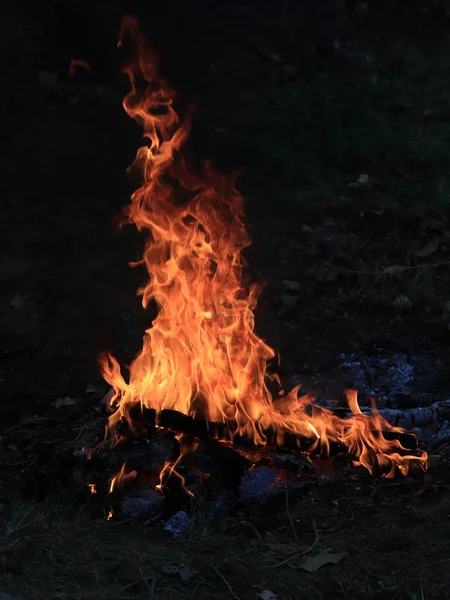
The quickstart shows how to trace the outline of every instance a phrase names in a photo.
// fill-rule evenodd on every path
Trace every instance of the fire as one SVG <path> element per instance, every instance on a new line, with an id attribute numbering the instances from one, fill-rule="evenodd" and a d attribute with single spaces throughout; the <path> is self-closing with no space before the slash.
<path id="1" fill-rule="evenodd" d="M 185 488 L 185 481 L 182 475 L 177 472 L 176 468 L 187 454 L 194 452 L 198 445 L 197 441 L 191 439 L 187 436 L 181 435 L 174 436 L 179 443 L 180 447 L 179 457 L 174 461 L 167 461 L 164 465 L 160 473 L 160 483 L 155 487 L 163 493 L 168 488 L 172 486 L 174 481 L 189 495 L 192 496 L 191 492 Z"/>
<path id="2" fill-rule="evenodd" d="M 124 220 L 149 233 L 142 260 L 149 274 L 149 282 L 140 291 L 144 307 L 155 300 L 159 313 L 144 336 L 142 349 L 130 366 L 129 378 L 125 381 L 118 363 L 111 354 L 102 358 L 103 377 L 115 390 L 110 404 L 115 410 L 108 423 L 111 431 L 123 420 L 133 427 L 130 409 L 136 405 L 155 410 L 157 415 L 163 410 L 168 409 L 224 425 L 228 439 L 241 435 L 261 446 L 274 437 L 280 445 L 288 433 L 308 441 L 308 451 L 328 455 L 331 444 L 337 444 L 373 474 L 380 468 L 392 478 L 397 468 L 405 475 L 413 462 L 426 469 L 427 454 L 407 455 L 399 440 L 387 440 L 383 434 L 401 432 L 387 423 L 376 411 L 370 417 L 361 413 L 355 392 L 349 392 L 348 398 L 352 416 L 345 420 L 317 405 L 311 396 L 298 397 L 298 387 L 275 401 L 266 383 L 271 376 L 267 365 L 276 353 L 254 332 L 254 313 L 261 286 L 246 283 L 243 276 L 244 259 L 241 252 L 251 243 L 244 224 L 243 200 L 234 185 L 234 176 L 218 173 L 206 162 L 200 175 L 191 171 L 181 151 L 190 129 L 189 114 L 180 119 L 174 107 L 175 93 L 158 74 L 158 63 L 145 43 L 135 20 L 126 17 L 122 23 L 119 45 L 130 38 L 136 50 L 136 59 L 125 69 L 132 88 L 122 103 L 128 115 L 142 126 L 147 144 L 139 149 L 133 165 L 142 174 L 142 186 L 134 192 Z M 166 465 L 165 471 L 175 469 Z"/>
<path id="3" fill-rule="evenodd" d="M 81 68 L 90 72 L 92 70 L 91 69 L 87 62 L 83 60 L 73 59 L 72 58 L 70 65 L 68 73 L 71 77 L 72 76 L 76 73 L 77 69 L 77 68 Z"/>
<path id="4" fill-rule="evenodd" d="M 135 480 L 137 476 L 137 471 L 133 470 L 127 473 L 126 470 L 126 466 L 127 462 L 125 461 L 122 466 L 118 474 L 113 477 L 112 478 L 109 483 L 109 489 L 108 494 L 111 494 L 117 487 L 121 487 Z"/>

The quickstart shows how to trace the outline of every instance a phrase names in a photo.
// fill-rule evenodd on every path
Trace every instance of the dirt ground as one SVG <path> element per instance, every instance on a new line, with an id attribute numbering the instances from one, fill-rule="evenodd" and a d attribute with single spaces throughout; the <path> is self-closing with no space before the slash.
<path id="1" fill-rule="evenodd" d="M 251 523 L 232 529 L 228 521 L 214 527 L 199 517 L 178 540 L 169 539 L 157 526 L 105 521 L 79 491 L 53 480 L 39 502 L 26 474 L 74 446 L 80 435 L 95 434 L 104 420 L 97 407 L 106 388 L 98 373 L 97 356 L 109 348 L 124 363 L 136 353 L 152 315 L 142 309 L 136 290 L 146 274 L 126 264 L 139 257 L 143 242 L 132 228 L 118 230 L 113 221 L 127 201 L 134 183 L 124 174 L 140 143 L 140 133 L 119 104 L 127 85 L 118 74 L 114 43 L 119 15 L 130 7 L 121 4 L 61 7 L 47 2 L 39 13 L 29 3 L 10 3 L 1 30 L 8 59 L 2 68 L 8 91 L 2 94 L 2 112 L 9 117 L 2 132 L 0 255 L 0 330 L 3 354 L 0 363 L 1 458 L 0 465 L 0 591 L 29 600 L 108 598 L 370 599 L 434 600 L 450 597 L 448 569 L 450 497 L 447 448 L 442 448 L 429 473 L 389 482 L 350 473 L 336 478 L 331 474 L 266 513 L 257 508 L 232 516 L 233 523 Z M 324 384 L 340 353 L 375 347 L 425 353 L 432 364 L 425 392 L 446 394 L 449 386 L 450 263 L 449 204 L 450 113 L 447 58 L 450 45 L 446 2 L 435 6 L 404 19 L 398 3 L 393 15 L 364 2 L 344 18 L 334 2 L 324 2 L 324 14 L 303 13 L 308 3 L 231 3 L 216 9 L 199 0 L 188 9 L 173 2 L 163 9 L 135 7 L 156 47 L 168 56 L 163 65 L 176 90 L 197 108 L 190 147 L 193 159 L 211 157 L 221 167 L 241 170 L 238 186 L 244 193 L 253 245 L 247 253 L 250 277 L 267 282 L 257 312 L 257 331 L 281 353 L 282 370 L 310 377 L 323 375 Z M 304 558 L 327 552 L 344 554 L 338 564 L 328 564 L 310 573 L 302 569 Z M 86 59 L 94 72 L 67 77 L 70 58 Z M 54 406 L 60 398 L 70 399 L 60 410 Z"/>

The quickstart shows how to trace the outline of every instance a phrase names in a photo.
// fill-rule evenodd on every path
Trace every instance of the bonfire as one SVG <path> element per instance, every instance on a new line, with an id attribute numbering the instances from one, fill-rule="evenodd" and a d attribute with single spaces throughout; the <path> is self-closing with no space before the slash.
<path id="1" fill-rule="evenodd" d="M 413 465 L 426 469 L 427 453 L 403 447 L 401 428 L 390 425 L 380 414 L 373 403 L 371 414 L 361 412 L 356 391 L 347 390 L 349 413 L 344 419 L 316 402 L 313 393 L 302 394 L 299 387 L 284 391 L 278 376 L 269 367 L 276 353 L 255 331 L 254 312 L 261 289 L 259 284 L 249 283 L 245 277 L 243 251 L 251 242 L 245 226 L 244 202 L 235 185 L 235 175 L 217 172 L 207 161 L 199 173 L 191 168 L 184 149 L 190 127 L 189 111 L 179 118 L 176 94 L 158 72 L 158 61 L 146 43 L 135 19 L 123 18 L 119 44 L 133 43 L 133 58 L 125 69 L 132 88 L 123 101 L 125 112 L 142 127 L 145 143 L 138 151 L 132 167 L 141 174 L 141 182 L 124 214 L 123 223 L 132 223 L 147 236 L 142 262 L 148 272 L 148 282 L 139 290 L 144 307 L 155 301 L 159 312 L 144 334 L 142 349 L 125 371 L 110 353 L 101 358 L 102 374 L 111 388 L 107 437 L 112 446 L 140 431 L 140 423 L 151 416 L 155 428 L 166 428 L 165 414 L 170 412 L 204 424 L 204 434 L 224 444 L 252 443 L 253 447 L 297 445 L 305 455 L 329 456 L 332 451 L 347 455 L 352 464 L 364 466 L 371 474 L 391 478 L 398 474 L 407 475 Z M 195 437 L 188 444 L 180 437 L 180 458 L 162 465 L 161 480 L 173 474 L 182 457 L 195 450 L 198 441 Z"/>

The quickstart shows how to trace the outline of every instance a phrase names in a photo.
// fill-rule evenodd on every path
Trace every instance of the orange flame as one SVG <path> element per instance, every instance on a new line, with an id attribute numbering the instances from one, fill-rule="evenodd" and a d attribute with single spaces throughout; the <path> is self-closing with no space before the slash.
<path id="1" fill-rule="evenodd" d="M 397 466 L 404 475 L 413 462 L 426 469 L 427 454 L 401 456 L 404 450 L 398 440 L 387 440 L 382 433 L 402 431 L 389 425 L 375 410 L 372 416 L 361 414 L 355 392 L 349 392 L 348 398 L 352 416 L 344 420 L 316 404 L 310 396 L 299 397 L 297 387 L 275 403 L 267 386 L 268 362 L 276 354 L 254 331 L 254 314 L 260 287 L 244 283 L 242 250 L 251 243 L 244 225 L 243 199 L 234 187 L 234 177 L 215 172 L 207 162 L 199 176 L 190 171 L 181 151 L 190 129 L 189 116 L 181 120 L 174 108 L 175 93 L 158 74 L 156 61 L 146 44 L 134 19 L 124 18 L 122 24 L 119 46 L 128 35 L 137 51 L 136 61 L 125 69 L 132 87 L 123 104 L 126 112 L 142 126 L 148 144 L 138 150 L 134 165 L 141 171 L 143 183 L 134 193 L 125 219 L 149 233 L 142 261 L 149 273 L 149 281 L 141 290 L 144 308 L 154 299 L 160 311 L 145 335 L 142 349 L 131 365 L 128 382 L 124 378 L 118 363 L 110 354 L 102 359 L 103 376 L 115 391 L 110 404 L 116 409 L 108 422 L 111 429 L 124 419 L 133 428 L 130 409 L 137 404 L 159 412 L 167 408 L 224 425 L 231 440 L 237 433 L 265 445 L 269 431 L 281 444 L 287 433 L 310 439 L 309 451 L 328 454 L 330 443 L 341 444 L 358 464 L 363 464 L 372 474 L 381 466 L 392 478 Z"/>
<path id="2" fill-rule="evenodd" d="M 170 485 L 170 482 L 177 481 L 180 487 L 182 487 L 190 496 L 194 496 L 190 491 L 185 488 L 185 481 L 183 476 L 176 471 L 176 467 L 180 464 L 181 460 L 188 454 L 194 452 L 198 445 L 198 442 L 185 435 L 181 434 L 174 437 L 178 440 L 180 447 L 179 457 L 174 461 L 166 461 L 160 473 L 160 483 L 155 487 L 163 493 L 166 487 Z"/>
<path id="3" fill-rule="evenodd" d="M 126 472 L 126 460 L 122 466 L 118 474 L 112 478 L 109 485 L 109 489 L 108 494 L 112 493 L 116 487 L 121 487 L 126 484 L 135 480 L 137 476 L 137 471 L 133 470 L 127 473 Z"/>
<path id="4" fill-rule="evenodd" d="M 75 75 L 77 68 L 81 68 L 90 72 L 91 72 L 91 69 L 88 63 L 84 60 L 72 59 L 70 65 L 68 73 L 69 77 Z"/>

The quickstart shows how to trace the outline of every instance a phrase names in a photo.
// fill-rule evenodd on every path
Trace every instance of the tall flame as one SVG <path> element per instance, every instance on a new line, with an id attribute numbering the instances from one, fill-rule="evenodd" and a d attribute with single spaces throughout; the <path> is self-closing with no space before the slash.
<path id="1" fill-rule="evenodd" d="M 330 442 L 338 442 L 358 461 L 372 472 L 381 465 L 393 476 L 397 465 L 404 474 L 413 461 L 426 468 L 426 454 L 402 456 L 404 450 L 398 440 L 385 440 L 383 431 L 402 431 L 392 427 L 376 412 L 370 417 L 361 413 L 355 394 L 348 398 L 353 417 L 341 420 L 331 412 L 314 404 L 310 397 L 297 397 L 297 388 L 275 403 L 267 385 L 268 361 L 274 357 L 274 351 L 254 333 L 254 311 L 260 289 L 257 285 L 246 285 L 243 279 L 243 249 L 251 243 L 244 224 L 243 199 L 235 188 L 233 176 L 215 172 L 207 162 L 199 176 L 190 171 L 181 151 L 190 129 L 189 116 L 181 121 L 174 109 L 174 91 L 158 75 L 157 62 L 146 44 L 134 19 L 123 18 L 119 44 L 128 36 L 136 49 L 137 57 L 126 70 L 132 87 L 123 104 L 126 112 L 142 126 L 148 144 L 139 149 L 133 165 L 142 173 L 143 185 L 134 192 L 125 217 L 140 230 L 149 231 L 142 260 L 149 274 L 149 282 L 140 290 L 145 308 L 154 299 L 159 311 L 143 340 L 143 348 L 131 364 L 128 382 L 124 378 L 118 363 L 110 354 L 102 359 L 103 378 L 115 389 L 111 404 L 115 411 L 108 422 L 111 428 L 124 419 L 133 427 L 130 409 L 137 404 L 159 411 L 170 409 L 225 425 L 229 438 L 238 433 L 260 444 L 266 443 L 268 431 L 275 432 L 280 443 L 287 432 L 312 440 L 311 450 L 327 453 Z"/>

